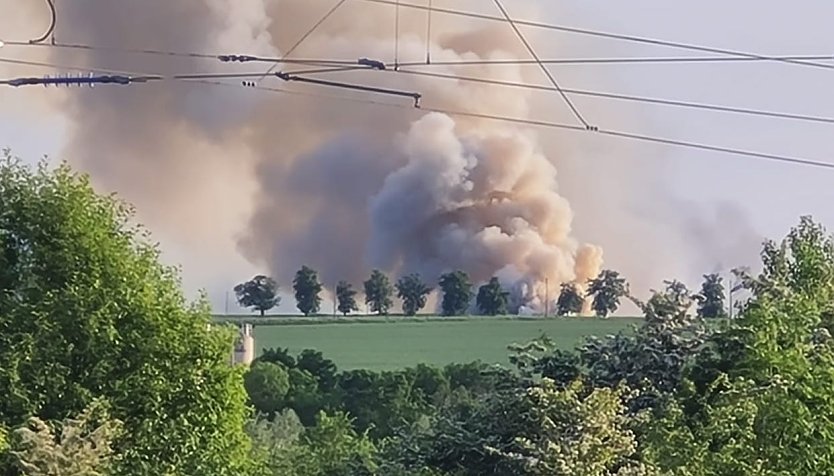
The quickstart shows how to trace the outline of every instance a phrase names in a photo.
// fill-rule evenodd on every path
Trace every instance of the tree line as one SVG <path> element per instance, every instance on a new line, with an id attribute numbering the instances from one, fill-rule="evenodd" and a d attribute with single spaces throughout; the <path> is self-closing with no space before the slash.
<path id="1" fill-rule="evenodd" d="M 268 349 L 249 370 L 228 365 L 236 330 L 213 325 L 207 301 L 186 302 L 176 268 L 161 265 L 159 249 L 135 223 L 130 206 L 94 192 L 88 178 L 66 167 L 26 167 L 7 155 L 0 163 L 0 474 L 5 476 L 76 475 L 129 476 L 186 475 L 227 476 L 374 476 L 574 475 L 578 476 L 827 475 L 834 465 L 834 238 L 806 216 L 779 242 L 767 242 L 762 249 L 762 272 L 738 274 L 750 296 L 736 319 L 710 326 L 698 315 L 715 308 L 677 281 L 670 281 L 644 301 L 634 300 L 646 318 L 631 332 L 589 338 L 573 349 L 558 349 L 545 337 L 508 348 L 508 364 L 459 363 L 440 368 L 423 366 L 393 371 L 342 370 L 315 350 L 292 355 L 281 349 Z M 706 279 L 709 288 L 718 288 L 717 279 Z"/>
<path id="2" fill-rule="evenodd" d="M 442 293 L 441 310 L 443 316 L 467 315 L 473 296 L 477 312 L 483 315 L 507 315 L 510 293 L 503 288 L 497 277 L 493 277 L 486 283 L 478 287 L 477 293 L 473 292 L 473 286 L 467 273 L 459 270 L 441 275 L 437 285 Z M 597 277 L 588 281 L 584 294 L 576 283 L 563 283 L 555 303 L 555 313 L 559 316 L 577 315 L 582 312 L 587 299 L 591 299 L 590 306 L 597 317 L 607 317 L 619 309 L 622 298 L 627 297 L 632 300 L 627 282 L 617 271 L 603 270 Z M 388 315 L 393 305 L 393 295 L 402 300 L 402 311 L 405 316 L 414 316 L 426 306 L 428 295 L 435 290 L 416 273 L 403 276 L 392 285 L 388 277 L 376 268 L 363 284 L 365 302 L 370 312 L 379 315 Z M 263 275 L 259 275 L 233 288 L 240 306 L 250 308 L 264 316 L 266 312 L 280 304 L 279 287 L 274 279 Z M 307 266 L 302 266 L 293 279 L 293 288 L 297 309 L 306 316 L 314 315 L 320 312 L 321 300 L 320 295 L 324 288 L 315 270 Z M 701 292 L 694 297 L 699 303 L 698 316 L 708 318 L 720 318 L 726 316 L 724 305 L 725 290 L 722 277 L 717 274 L 709 274 L 704 276 Z M 356 298 L 358 292 L 349 282 L 341 281 L 336 285 L 335 292 L 338 311 L 346 316 L 359 310 Z"/>

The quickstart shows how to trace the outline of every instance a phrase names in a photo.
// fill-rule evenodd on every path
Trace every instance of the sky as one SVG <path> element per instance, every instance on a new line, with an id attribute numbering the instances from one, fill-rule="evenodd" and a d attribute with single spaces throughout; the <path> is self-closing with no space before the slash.
<path id="1" fill-rule="evenodd" d="M 663 279 L 679 277 L 695 288 L 699 275 L 755 263 L 761 239 L 781 237 L 807 213 L 825 225 L 834 226 L 833 170 L 600 137 L 591 134 L 548 130 L 540 132 L 545 142 L 558 143 L 564 154 L 557 160 L 560 192 L 569 200 L 575 212 L 574 227 L 578 236 L 605 249 L 606 266 L 621 270 L 626 277 L 635 277 L 642 287 L 660 286 Z M 539 11 L 538 20 L 574 27 L 770 55 L 834 54 L 834 31 L 830 27 L 834 4 L 821 0 L 792 3 L 768 0 L 706 1 L 688 3 L 648 0 L 621 2 L 590 0 L 567 2 L 504 0 L 509 11 L 523 19 L 530 6 Z M 550 70 L 564 87 L 820 116 L 834 116 L 834 96 L 830 92 L 832 71 L 771 62 L 637 65 L 556 65 Z M 591 123 L 611 129 L 834 163 L 834 142 L 829 131 L 833 125 L 700 111 L 574 96 L 575 105 Z M 201 248 L 197 231 L 206 232 L 202 224 L 193 224 L 193 234 L 177 228 L 177 224 L 150 221 L 150 229 L 161 243 L 167 263 L 182 265 L 184 284 L 191 294 L 204 287 L 217 311 L 225 311 L 232 286 L 264 268 L 241 255 L 235 244 L 236 226 L 223 227 L 224 238 L 210 249 Z M 0 88 L 0 144 L 30 162 L 46 156 L 74 161 L 66 156 L 68 135 L 73 126 L 56 106 L 58 91 L 38 87 L 31 90 Z M 696 54 L 667 48 L 557 32 L 524 29 L 541 57 L 671 56 Z M 29 28 L 46 15 L 33 2 L 23 8 L 18 0 L 0 0 L 0 40 L 28 39 L 42 32 Z M 571 115 L 556 94 L 538 100 L 533 116 L 556 122 L 571 122 Z M 492 2 L 460 2 L 436 0 L 434 4 L 495 14 Z M 31 49 L 7 47 L 0 50 L 0 58 L 40 59 Z M 45 73 L 49 71 L 0 64 L 0 77 Z M 231 176 L 223 182 L 230 195 L 251 188 L 245 179 Z M 241 224 L 248 218 L 246 209 L 232 209 L 221 212 Z M 71 42 L 73 32 L 61 30 L 59 1 L 59 37 Z M 292 310 L 291 299 L 285 299 L 283 311 Z M 139 216 L 153 214 L 139 207 Z M 351 15 L 348 7 L 337 14 Z"/>

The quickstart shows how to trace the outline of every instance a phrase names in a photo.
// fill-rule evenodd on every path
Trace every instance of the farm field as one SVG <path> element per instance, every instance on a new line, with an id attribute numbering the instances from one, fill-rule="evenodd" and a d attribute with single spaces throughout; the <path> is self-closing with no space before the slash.
<path id="1" fill-rule="evenodd" d="M 274 325 L 256 325 L 254 331 L 256 355 L 268 347 L 287 347 L 293 354 L 308 348 L 319 350 L 342 369 L 391 370 L 423 363 L 442 366 L 454 362 L 462 363 L 477 360 L 489 363 L 507 363 L 507 345 L 514 343 L 524 343 L 545 333 L 562 348 L 571 348 L 586 336 L 611 334 L 630 327 L 639 320 L 628 318 L 614 318 L 606 320 L 585 318 L 567 319 L 504 319 L 473 318 L 462 320 L 430 320 L 326 322 L 299 322 Z"/>

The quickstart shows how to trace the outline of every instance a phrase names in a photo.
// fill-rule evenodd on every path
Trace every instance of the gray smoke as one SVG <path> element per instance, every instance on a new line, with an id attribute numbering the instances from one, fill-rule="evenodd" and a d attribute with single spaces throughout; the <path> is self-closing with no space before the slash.
<path id="1" fill-rule="evenodd" d="M 266 268 L 285 286 L 302 263 L 317 268 L 328 286 L 343 278 L 358 284 L 376 266 L 395 275 L 417 271 L 430 280 L 455 267 L 467 271 L 479 282 L 495 275 L 516 291 L 518 303 L 540 304 L 546 279 L 552 295 L 562 281 L 583 282 L 597 273 L 602 263 L 602 249 L 583 243 L 574 236 L 572 207 L 558 189 L 556 165 L 568 154 L 558 141 L 547 140 L 547 148 L 535 132 L 506 124 L 299 95 L 274 94 L 242 88 L 232 81 L 223 86 L 166 82 L 135 87 L 68 91 L 53 105 L 70 123 L 66 157 L 90 172 L 99 186 L 117 192 L 136 205 L 141 218 L 172 248 L 200 253 L 184 270 L 198 277 L 219 272 L 238 281 L 247 267 L 233 255 L 235 249 L 257 268 Z M 77 0 L 59 3 L 59 41 L 151 49 L 278 56 L 331 7 L 331 2 L 300 0 L 197 0 L 186 2 L 163 0 Z M 366 56 L 390 61 L 393 54 L 393 7 L 349 1 L 294 52 L 295 57 L 353 59 Z M 467 110 L 525 118 L 540 104 L 529 91 L 379 72 L 356 72 L 328 77 L 422 93 L 426 107 Z M 526 54 L 507 25 L 435 17 L 431 51 L 434 60 L 509 58 Z M 250 71 L 269 67 L 262 64 L 235 66 L 203 59 L 127 54 L 116 51 L 49 50 L 49 59 L 57 63 L 148 73 Z M 426 54 L 426 14 L 401 9 L 400 60 L 423 60 Z M 466 68 L 465 74 L 514 81 L 540 81 L 540 72 L 530 68 L 483 66 Z M 369 99 L 368 94 L 329 90 L 267 78 L 260 85 L 307 93 Z M 529 19 L 536 19 L 535 1 L 510 4 L 513 11 Z M 25 19 L 35 32 L 43 25 L 42 13 L 31 7 Z M 467 0 L 453 6 L 483 10 L 485 3 Z M 377 101 L 409 105 L 409 100 L 373 97 Z M 621 240 L 618 230 L 612 230 L 611 245 Z M 462 72 L 437 66 L 433 71 L 444 73 Z M 654 259 L 639 258 L 645 267 L 654 266 Z M 617 181 L 631 180 L 625 173 Z"/>

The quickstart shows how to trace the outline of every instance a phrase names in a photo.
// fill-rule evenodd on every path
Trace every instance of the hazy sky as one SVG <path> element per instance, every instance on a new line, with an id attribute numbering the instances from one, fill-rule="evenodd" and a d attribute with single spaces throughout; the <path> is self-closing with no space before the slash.
<path id="1" fill-rule="evenodd" d="M 571 152 L 558 161 L 561 189 L 574 208 L 576 233 L 585 241 L 600 244 L 606 249 L 606 263 L 628 276 L 641 274 L 649 281 L 681 276 L 692 284 L 700 273 L 729 268 L 755 258 L 760 237 L 780 237 L 806 213 L 828 225 L 834 224 L 834 170 L 769 162 L 755 159 L 602 138 L 595 135 L 543 130 L 544 141 L 556 141 Z M 587 0 L 568 2 L 532 2 L 543 12 L 539 20 L 570 26 L 769 55 L 834 54 L 834 3 L 823 0 L 796 2 L 757 0 L 674 2 L 659 0 L 608 1 Z M 820 116 L 834 117 L 833 71 L 785 64 L 747 63 L 553 66 L 553 73 L 565 87 Z M 834 162 L 833 125 L 689 110 L 576 96 L 575 104 L 591 122 L 604 128 L 743 149 Z M 60 157 L 70 125 L 49 105 L 55 90 L 0 88 L 0 145 L 31 161 L 45 155 Z M 214 269 L 183 235 L 154 229 L 170 261 L 183 264 L 187 288 L 208 288 L 215 306 L 223 309 L 225 289 L 257 269 L 238 256 L 233 245 L 226 251 L 230 256 L 224 269 Z M 647 45 L 552 32 L 525 30 L 542 57 L 676 56 L 701 54 Z M 28 39 L 41 33 L 24 28 L 45 12 L 30 5 L 23 9 L 18 0 L 0 0 L 0 40 Z M 569 123 L 571 116 L 555 96 L 542 101 L 536 118 Z M 0 76 L 43 74 L 49 71 L 0 64 Z M 32 49 L 7 47 L 0 50 L 0 58 L 35 59 Z M 496 13 L 491 1 L 468 2 L 481 12 Z M 510 11 L 522 16 L 517 0 L 504 0 Z M 435 5 L 461 6 L 461 2 L 435 0 Z M 72 32 L 62 31 L 58 26 L 62 40 L 72 41 Z M 338 14 L 349 15 L 349 4 Z M 677 257 L 687 252 L 686 263 Z"/>

